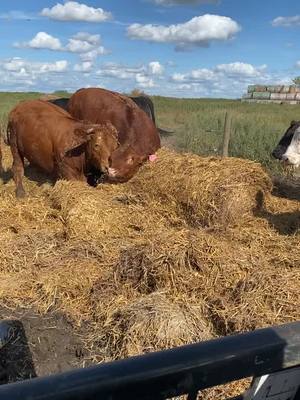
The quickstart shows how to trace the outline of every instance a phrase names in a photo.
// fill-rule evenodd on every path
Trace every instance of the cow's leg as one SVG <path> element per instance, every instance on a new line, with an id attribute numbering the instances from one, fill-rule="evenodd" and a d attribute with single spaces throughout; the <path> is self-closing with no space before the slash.
<path id="1" fill-rule="evenodd" d="M 64 162 L 58 162 L 57 165 L 57 174 L 58 178 L 64 179 L 70 181 L 80 181 L 87 182 L 87 179 L 84 174 L 75 169 L 66 163 Z"/>
<path id="2" fill-rule="evenodd" d="M 25 197 L 25 191 L 23 187 L 22 180 L 22 179 L 24 175 L 24 156 L 20 153 L 16 144 L 15 141 L 12 141 L 11 146 L 11 151 L 13 158 L 13 167 L 12 165 L 13 178 L 16 185 L 16 196 L 17 198 L 21 198 Z"/>

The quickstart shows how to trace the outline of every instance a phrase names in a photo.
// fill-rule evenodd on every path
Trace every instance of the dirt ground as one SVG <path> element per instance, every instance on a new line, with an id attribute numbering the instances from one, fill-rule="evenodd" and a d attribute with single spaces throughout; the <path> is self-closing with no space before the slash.
<path id="1" fill-rule="evenodd" d="M 1 307 L 0 310 L 0 320 L 12 320 L 17 321 L 17 332 L 13 339 L 0 350 L 0 381 L 2 384 L 21 380 L 39 376 L 45 376 L 91 365 L 88 350 L 86 350 L 79 336 L 84 333 L 84 328 L 76 329 L 66 319 L 62 314 L 53 313 L 49 313 L 42 317 L 33 309 L 24 310 L 20 309 L 16 310 L 11 310 Z"/>

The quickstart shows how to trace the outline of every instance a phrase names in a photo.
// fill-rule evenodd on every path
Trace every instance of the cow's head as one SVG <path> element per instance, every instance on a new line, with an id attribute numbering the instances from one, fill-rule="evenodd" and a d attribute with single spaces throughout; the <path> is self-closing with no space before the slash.
<path id="1" fill-rule="evenodd" d="M 286 163 L 295 167 L 299 167 L 300 165 L 300 123 L 298 127 L 299 128 L 296 128 L 291 141 L 285 153 L 283 154 L 281 159 Z"/>
<path id="2" fill-rule="evenodd" d="M 300 121 L 291 121 L 291 123 L 289 127 L 283 136 L 274 150 L 273 149 L 272 156 L 278 160 L 282 160 L 282 157 L 286 152 L 291 143 L 292 140 L 295 132 L 300 126 Z"/>
<path id="3" fill-rule="evenodd" d="M 74 130 L 74 138 L 71 147 L 66 151 L 66 155 L 73 155 L 77 152 L 79 154 L 84 151 L 86 153 L 87 163 L 95 169 L 103 173 L 107 174 L 111 163 L 111 155 L 117 148 L 119 144 L 118 139 L 118 133 L 115 127 L 109 122 L 102 124 L 82 124 Z"/>
<path id="4" fill-rule="evenodd" d="M 148 158 L 148 155 L 141 155 L 134 150 L 131 145 L 126 145 L 122 146 L 119 146 L 117 150 L 112 153 L 111 160 L 111 165 L 108 171 L 108 181 L 113 182 L 123 182 L 127 181 L 134 176 L 137 171 Z"/>

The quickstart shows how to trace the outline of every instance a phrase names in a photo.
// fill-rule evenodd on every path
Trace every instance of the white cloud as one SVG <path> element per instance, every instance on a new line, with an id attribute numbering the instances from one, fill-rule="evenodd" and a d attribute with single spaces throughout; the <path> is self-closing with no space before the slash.
<path id="1" fill-rule="evenodd" d="M 144 66 L 136 67 L 130 67 L 115 63 L 105 63 L 96 73 L 96 74 L 103 77 L 116 78 L 123 80 L 131 79 L 135 79 L 135 78 L 137 74 L 141 74 L 146 72 L 146 68 Z"/>
<path id="2" fill-rule="evenodd" d="M 112 13 L 105 11 L 101 8 L 95 8 L 73 1 L 68 1 L 63 4 L 58 3 L 54 7 L 50 8 L 44 8 L 41 13 L 42 16 L 48 17 L 55 20 L 64 21 L 74 21 L 97 22 L 103 22 L 108 20 L 112 18 Z"/>
<path id="3" fill-rule="evenodd" d="M 242 94 L 246 92 L 248 85 L 257 83 L 268 84 L 286 83 L 290 80 L 280 74 L 268 73 L 266 65 L 256 66 L 248 63 L 238 62 L 233 62 L 226 64 L 220 64 L 210 68 L 203 68 L 195 69 L 185 73 L 179 72 L 174 73 L 168 78 L 169 92 L 178 90 L 182 95 L 184 94 L 189 97 L 225 97 L 230 98 L 234 97 L 239 98 Z"/>
<path id="4" fill-rule="evenodd" d="M 213 4 L 218 3 L 219 0 L 153 0 L 153 2 L 159 5 L 167 6 L 170 5 L 187 5 L 189 4 L 193 5 L 200 4 Z"/>
<path id="5" fill-rule="evenodd" d="M 52 36 L 45 32 L 38 32 L 34 38 L 28 42 L 18 43 L 15 44 L 16 47 L 27 47 L 35 49 L 46 49 L 58 51 L 56 50 L 62 50 L 62 46 L 60 41 L 59 39 Z"/>
<path id="6" fill-rule="evenodd" d="M 2 68 L 6 71 L 13 72 L 18 72 L 25 67 L 25 61 L 22 60 L 24 59 L 18 58 L 12 58 L 12 59 L 5 61 L 0 64 Z"/>
<path id="7" fill-rule="evenodd" d="M 300 68 L 300 61 L 297 61 L 296 63 L 296 67 L 299 68 Z"/>
<path id="8" fill-rule="evenodd" d="M 203 68 L 204 69 L 199 69 L 191 71 L 190 76 L 190 77 L 192 80 L 203 81 L 210 81 L 215 79 L 215 73 L 209 69 Z"/>
<path id="9" fill-rule="evenodd" d="M 161 43 L 175 43 L 178 49 L 183 49 L 195 46 L 208 46 L 210 42 L 217 40 L 222 40 L 224 41 L 232 39 L 241 29 L 237 22 L 228 17 L 206 14 L 206 15 L 195 17 L 185 23 L 167 26 L 158 26 L 150 24 L 142 25 L 137 23 L 130 25 L 127 29 L 128 36 L 132 39 L 137 39 Z"/>
<path id="10" fill-rule="evenodd" d="M 89 61 L 85 61 L 80 64 L 75 64 L 74 69 L 74 71 L 81 72 L 91 72 L 93 68 L 94 67 L 93 62 Z"/>
<path id="11" fill-rule="evenodd" d="M 66 60 L 60 60 L 52 62 L 31 61 L 18 57 L 14 58 L 0 60 L 0 77 L 3 90 L 24 91 L 33 90 L 46 91 L 50 91 L 58 89 L 66 88 L 66 84 L 69 78 L 72 83 L 76 81 L 75 77 L 70 75 L 69 64 Z"/>
<path id="12" fill-rule="evenodd" d="M 139 86 L 143 88 L 150 88 L 155 86 L 153 79 L 145 75 L 141 74 L 137 74 L 135 78 L 138 85 Z"/>
<path id="13" fill-rule="evenodd" d="M 74 53 L 79 53 L 83 61 L 87 61 L 94 60 L 99 55 L 103 55 L 109 52 L 102 46 L 100 46 L 101 40 L 100 35 L 92 35 L 86 32 L 80 32 L 68 39 L 67 45 L 63 46 L 59 39 L 52 36 L 45 32 L 39 32 L 33 39 L 28 42 L 18 43 L 15 44 L 16 47 L 27 47 L 37 49 L 46 49 L 56 51 L 62 51 Z"/>
<path id="14" fill-rule="evenodd" d="M 172 80 L 176 82 L 184 82 L 186 78 L 186 75 L 181 73 L 174 73 L 172 76 Z"/>
<path id="15" fill-rule="evenodd" d="M 75 53 L 79 53 L 82 60 L 85 61 L 90 61 L 96 59 L 98 55 L 103 55 L 109 52 L 102 46 L 100 46 L 101 40 L 100 35 L 92 35 L 88 33 L 84 32 L 79 32 L 67 41 L 68 43 L 64 50 Z"/>
<path id="16" fill-rule="evenodd" d="M 108 54 L 108 52 L 103 46 L 99 46 L 99 47 L 93 50 L 80 54 L 80 56 L 81 60 L 86 61 L 92 61 L 96 59 L 99 55 L 103 55 Z"/>
<path id="17" fill-rule="evenodd" d="M 32 62 L 25 60 L 21 58 L 16 57 L 11 59 L 0 62 L 0 66 L 3 70 L 23 76 L 27 76 L 32 75 L 48 73 L 57 73 L 66 72 L 68 68 L 68 63 L 66 60 L 62 60 L 51 63 L 47 62 Z"/>
<path id="18" fill-rule="evenodd" d="M 149 70 L 152 75 L 162 75 L 164 71 L 164 67 L 157 61 L 153 61 L 149 63 Z"/>
<path id="19" fill-rule="evenodd" d="M 58 72 L 63 72 L 67 71 L 68 66 L 68 62 L 65 60 L 60 60 L 62 61 L 57 61 L 53 63 L 41 63 L 39 70 L 39 73 Z"/>
<path id="20" fill-rule="evenodd" d="M 285 27 L 300 26 L 300 15 L 294 15 L 296 16 L 283 17 L 281 16 L 276 18 L 272 21 L 272 25 L 275 27 Z"/>
<path id="21" fill-rule="evenodd" d="M 100 44 L 101 38 L 99 34 L 95 34 L 93 35 L 86 32 L 79 32 L 73 36 L 74 39 L 90 43 L 91 44 L 96 46 Z"/>
<path id="22" fill-rule="evenodd" d="M 232 76 L 236 75 L 253 77 L 260 76 L 262 71 L 266 69 L 266 65 L 258 66 L 260 67 L 255 67 L 252 65 L 247 63 L 239 62 L 233 62 L 235 63 L 224 64 L 220 64 L 214 69 L 218 72 L 222 72 L 228 76 Z"/>
<path id="23" fill-rule="evenodd" d="M 195 82 L 201 83 L 205 82 L 222 81 L 222 79 L 237 79 L 244 80 L 249 78 L 253 79 L 254 77 L 257 78 L 264 76 L 264 72 L 268 66 L 264 65 L 256 67 L 250 64 L 241 62 L 233 62 L 235 63 L 223 64 L 218 65 L 211 69 L 204 68 L 200 69 L 196 69 L 184 74 L 182 73 L 174 73 L 171 77 L 172 82 L 188 82 L 186 83 Z"/>
<path id="24" fill-rule="evenodd" d="M 154 77 L 159 75 L 158 73 L 164 73 L 162 67 L 159 62 L 155 62 L 154 66 L 150 62 L 148 65 L 135 66 L 133 67 L 115 63 L 107 63 L 101 66 L 101 67 L 97 72 L 96 70 L 96 75 L 104 79 L 112 79 L 113 82 L 123 86 L 123 82 L 127 86 L 127 90 L 132 90 L 136 85 L 142 88 L 153 88 L 157 86 L 154 81 Z M 153 73 L 153 68 L 154 70 L 155 73 Z M 152 66 L 150 68 L 150 63 Z"/>
<path id="25" fill-rule="evenodd" d="M 152 74 L 150 66 L 151 62 L 139 65 L 125 65 L 114 63 L 105 63 L 95 69 L 94 60 L 82 60 L 71 65 L 65 60 L 53 62 L 45 62 L 31 61 L 20 58 L 13 58 L 0 61 L 0 77 L 3 90 L 17 90 L 24 91 L 29 90 L 50 91 L 62 89 L 76 90 L 80 87 L 103 87 L 120 92 L 129 93 L 132 89 L 139 87 L 151 94 L 185 97 L 217 97 L 238 98 L 246 92 L 248 84 L 283 84 L 290 83 L 290 77 L 283 73 L 269 72 L 265 65 L 259 66 L 239 61 L 225 64 L 216 65 L 210 68 L 196 68 L 189 71 L 174 70 L 166 65 L 162 74 Z M 160 64 L 160 61 L 152 61 Z"/>
<path id="26" fill-rule="evenodd" d="M 65 48 L 67 51 L 75 53 L 82 53 L 89 52 L 94 49 L 95 46 L 92 44 L 86 41 L 85 41 L 72 38 L 68 40 L 70 41 L 69 42 L 68 44 Z"/>

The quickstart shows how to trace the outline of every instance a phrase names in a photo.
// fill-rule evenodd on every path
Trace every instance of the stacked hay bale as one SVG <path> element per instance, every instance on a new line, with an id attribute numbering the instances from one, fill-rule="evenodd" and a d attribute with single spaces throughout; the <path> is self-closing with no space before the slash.
<path id="1" fill-rule="evenodd" d="M 264 103 L 266 104 L 270 103 L 285 104 L 300 104 L 300 86 L 296 85 L 287 86 L 281 85 L 264 86 L 262 85 L 249 85 L 247 93 L 243 95 L 242 100 L 244 102 Z"/>

